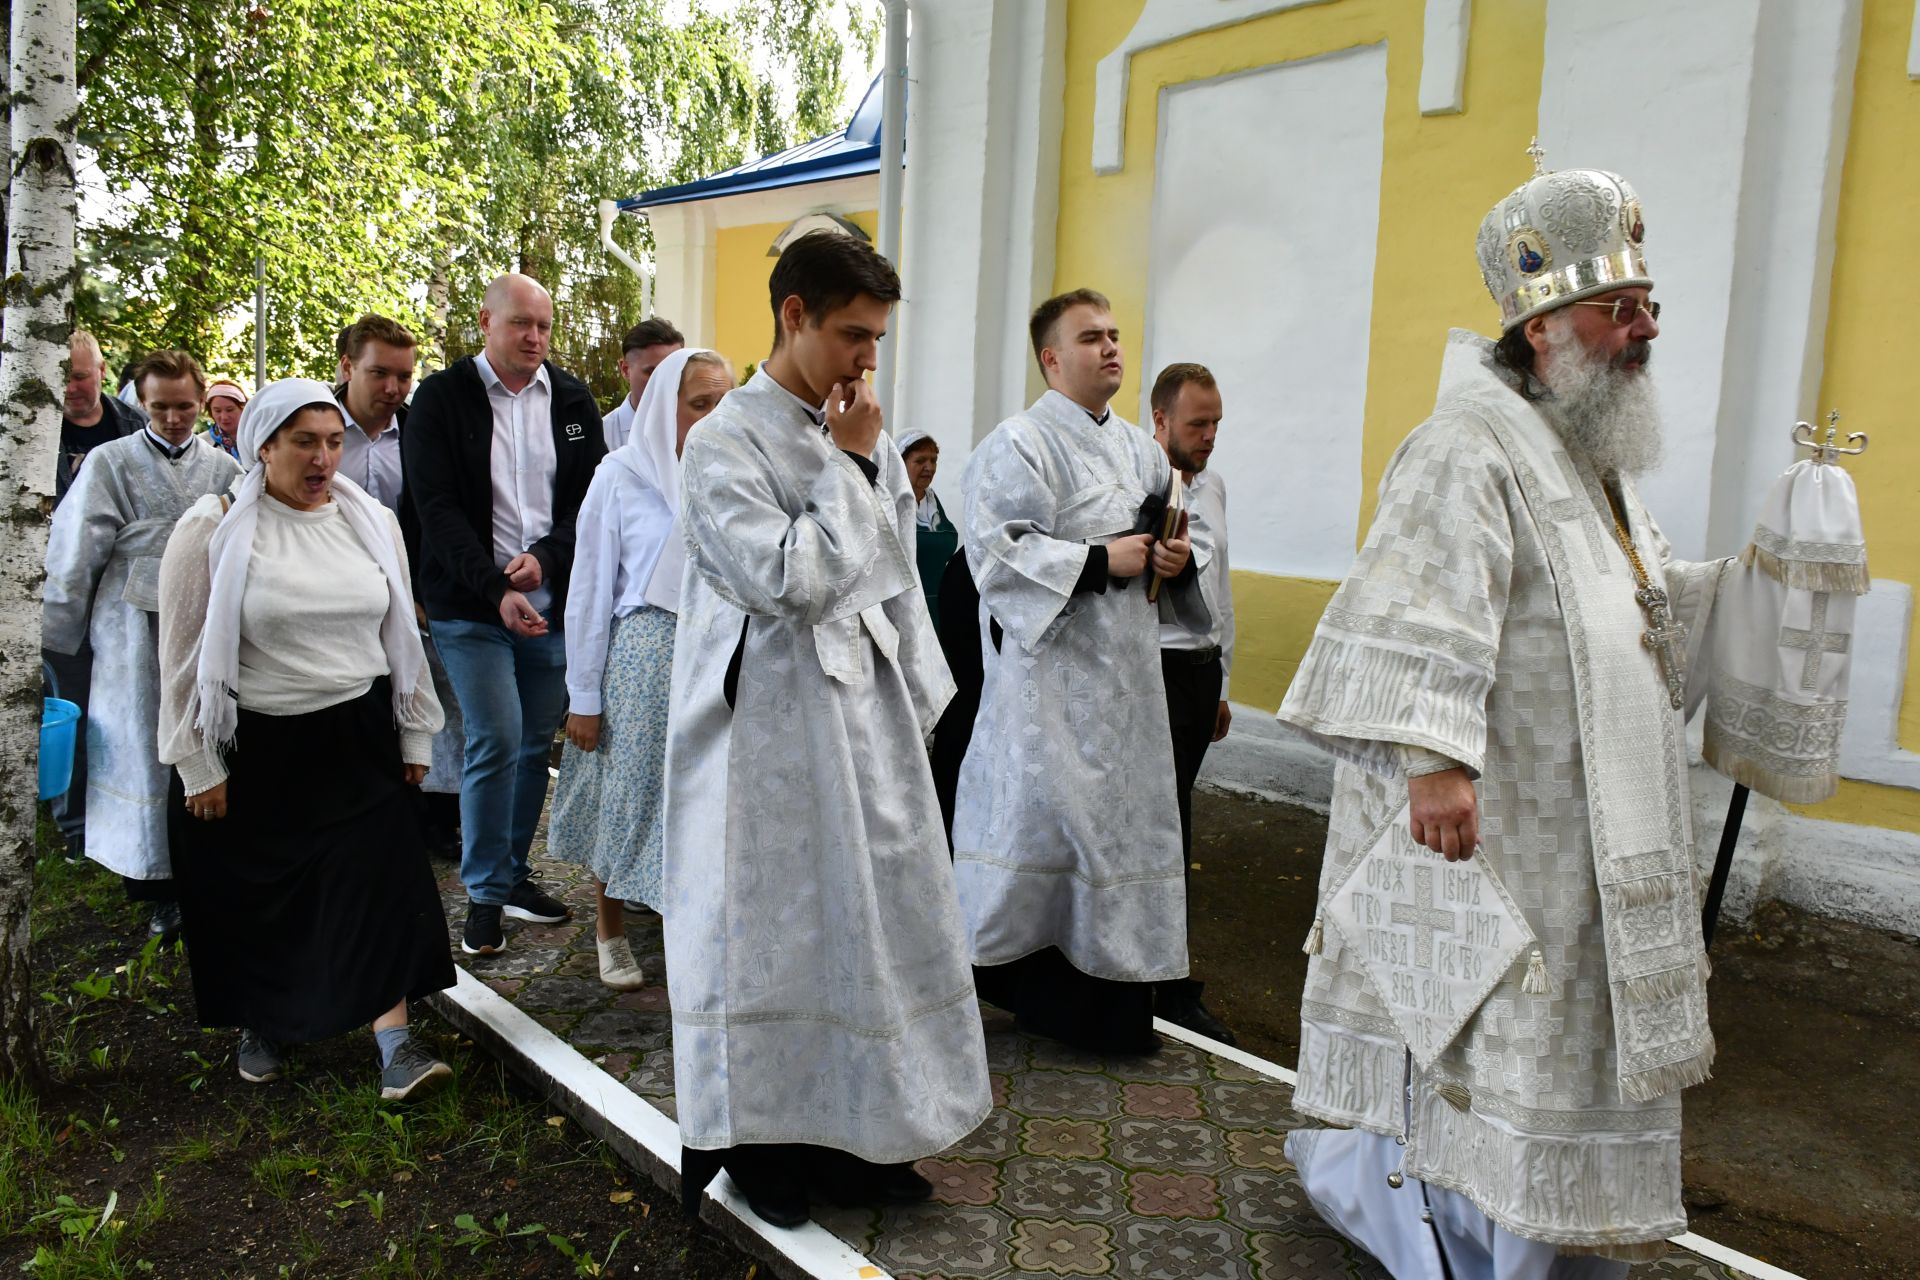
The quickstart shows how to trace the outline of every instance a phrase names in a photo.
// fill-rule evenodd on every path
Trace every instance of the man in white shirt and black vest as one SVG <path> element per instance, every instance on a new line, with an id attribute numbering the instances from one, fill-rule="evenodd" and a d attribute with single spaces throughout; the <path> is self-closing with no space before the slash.
<path id="1" fill-rule="evenodd" d="M 1222 397 L 1214 377 L 1204 365 L 1177 362 L 1160 371 L 1150 394 L 1155 439 L 1182 475 L 1192 556 L 1211 621 L 1201 628 L 1190 620 L 1164 613 L 1160 625 L 1161 662 L 1172 741 L 1184 865 L 1191 871 L 1193 859 L 1192 792 L 1209 745 L 1225 736 L 1232 718 L 1226 692 L 1234 629 L 1228 558 L 1224 478 L 1207 468 L 1223 413 Z M 1157 983 L 1155 1002 L 1157 1016 L 1232 1046 L 1237 1038 L 1201 1003 L 1202 983 L 1189 977 Z"/>
<path id="2" fill-rule="evenodd" d="M 402 445 L 409 500 L 422 527 L 417 592 L 467 723 L 461 793 L 462 875 L 470 903 L 462 944 L 468 954 L 491 954 L 505 948 L 501 916 L 546 923 L 565 919 L 571 912 L 531 881 L 527 855 L 547 792 L 549 748 L 565 711 L 565 653 L 560 627 L 573 555 L 575 515 L 605 448 L 598 409 L 586 384 L 548 361 L 553 315 L 552 297 L 537 281 L 511 273 L 489 285 L 478 316 L 485 350 L 423 380 L 415 395 Z"/>

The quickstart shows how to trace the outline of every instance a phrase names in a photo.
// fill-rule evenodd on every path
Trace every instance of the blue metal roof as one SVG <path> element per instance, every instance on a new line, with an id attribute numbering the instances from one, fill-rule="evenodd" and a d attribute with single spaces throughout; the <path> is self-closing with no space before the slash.
<path id="1" fill-rule="evenodd" d="M 877 173 L 879 168 L 883 75 L 874 78 L 845 130 L 801 144 L 702 179 L 658 189 L 620 200 L 617 207 L 626 211 L 809 184 Z"/>

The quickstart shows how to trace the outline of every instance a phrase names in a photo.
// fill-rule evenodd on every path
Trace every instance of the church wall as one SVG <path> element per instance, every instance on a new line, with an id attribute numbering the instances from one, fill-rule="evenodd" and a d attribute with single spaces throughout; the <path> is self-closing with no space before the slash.
<path id="1" fill-rule="evenodd" d="M 1910 36 L 1919 22 L 1913 0 L 1865 0 L 1841 193 L 1820 405 L 1840 407 L 1843 426 L 1870 434 L 1870 453 L 1848 464 L 1860 492 L 1874 577 L 1920 585 L 1920 421 L 1920 380 L 1914 357 L 1920 350 L 1920 307 L 1915 300 L 1915 282 L 1920 280 L 1920 164 L 1920 85 L 1908 76 Z M 1834 801 L 1798 811 L 1825 819 L 1920 832 L 1920 790 L 1846 780 Z M 1920 649 L 1908 643 L 1896 739 L 1906 763 L 1888 770 L 1914 776 L 1920 769 L 1909 753 L 1920 750 Z M 1888 623 L 1904 636 L 1911 624 L 1910 601 Z M 1891 592 L 1862 600 L 1863 609 L 1893 604 Z"/>
<path id="2" fill-rule="evenodd" d="M 1527 175 L 1524 147 L 1537 130 L 1552 162 L 1618 168 L 1639 186 L 1648 211 L 1663 299 L 1673 310 L 1655 366 L 1672 427 L 1669 464 L 1645 486 L 1681 555 L 1727 555 L 1744 542 L 1762 488 L 1793 458 L 1786 427 L 1837 403 L 1852 424 L 1890 442 L 1852 470 L 1860 484 L 1876 576 L 1920 581 L 1920 522 L 1912 517 L 1919 447 L 1899 410 L 1914 401 L 1910 355 L 1920 344 L 1910 282 L 1919 277 L 1920 87 L 1906 77 L 1912 0 L 1623 0 L 1603 8 L 1572 0 L 1483 0 L 1472 7 L 1459 112 L 1422 115 L 1423 21 L 1435 7 L 1402 0 L 1342 0 L 1310 6 L 1237 5 L 1264 14 L 1210 31 L 1182 0 L 1068 0 L 1055 289 L 1096 286 L 1112 298 L 1131 361 L 1117 404 L 1146 421 L 1145 393 L 1157 366 L 1174 358 L 1207 362 L 1222 379 L 1227 414 L 1213 462 L 1229 482 L 1238 617 L 1234 700 L 1266 712 L 1278 706 L 1341 567 L 1287 540 L 1287 530 L 1342 525 L 1351 548 L 1371 517 L 1377 481 L 1395 447 L 1431 408 L 1444 334 L 1452 325 L 1493 332 L 1497 319 L 1472 259 L 1473 235 L 1489 204 Z M 1275 272 L 1250 262 L 1242 280 L 1208 262 L 1200 282 L 1168 280 L 1194 245 L 1239 234 L 1247 252 L 1337 254 L 1284 181 L 1355 196 L 1298 161 L 1302 144 L 1272 136 L 1316 121 L 1258 107 L 1205 145 L 1265 175 L 1228 174 L 1216 207 L 1163 184 L 1195 178 L 1167 149 L 1169 129 L 1194 146 L 1183 98 L 1277 66 L 1301 67 L 1366 48 L 1385 48 L 1385 116 L 1354 150 L 1379 152 L 1377 233 L 1355 212 L 1347 283 L 1369 300 L 1363 340 L 1326 350 L 1289 318 L 1328 304 L 1324 281 L 1301 293 L 1245 286 Z M 1313 385 L 1273 393 L 1275 351 L 1258 348 L 1277 333 L 1344 377 L 1364 380 L 1359 417 L 1306 410 L 1327 400 Z M 1836 801 L 1801 811 L 1815 818 L 1920 833 L 1920 790 L 1848 781 Z M 1168 27 L 1192 31 L 1131 54 L 1119 127 L 1099 107 L 1102 80 L 1112 94 L 1114 51 Z M 1359 484 L 1301 484 L 1298 458 L 1341 460 Z M 1899 701 L 1899 744 L 1920 746 L 1920 694 Z M 1909 692 L 1920 686 L 1920 649 L 1905 644 L 1905 617 L 1897 624 Z"/>
<path id="3" fill-rule="evenodd" d="M 1346 244 L 1314 243 L 1313 249 L 1352 264 L 1365 318 L 1365 341 L 1339 353 L 1315 347 L 1316 361 L 1341 360 L 1363 389 L 1361 413 L 1347 421 L 1306 420 L 1283 392 L 1267 404 L 1256 390 L 1236 397 L 1236 385 L 1255 387 L 1265 374 L 1250 358 L 1192 350 L 1163 356 L 1207 362 L 1222 381 L 1227 413 L 1213 463 L 1228 480 L 1236 571 L 1233 576 L 1237 625 L 1234 700 L 1269 712 L 1278 706 L 1343 565 L 1272 572 L 1289 561 L 1284 532 L 1313 494 L 1287 491 L 1272 474 L 1296 455 L 1325 448 L 1350 458 L 1355 471 L 1317 516 L 1340 521 L 1349 550 L 1371 516 L 1379 475 L 1403 436 L 1431 410 L 1445 334 L 1450 326 L 1486 327 L 1497 315 L 1478 277 L 1471 246 L 1485 208 L 1524 176 L 1541 75 L 1545 5 L 1515 0 L 1484 0 L 1473 6 L 1463 114 L 1421 115 L 1423 6 L 1403 0 L 1353 0 L 1286 10 L 1142 51 L 1132 58 L 1126 101 L 1123 163 L 1115 173 L 1097 174 L 1092 163 L 1096 66 L 1135 27 L 1146 6 L 1141 0 L 1073 0 L 1069 9 L 1055 287 L 1097 286 L 1111 298 L 1129 350 L 1129 373 L 1116 402 L 1146 421 L 1145 394 L 1163 352 L 1147 334 L 1161 116 L 1166 91 L 1241 73 L 1384 46 L 1385 109 L 1366 144 L 1379 170 L 1377 208 L 1353 215 L 1355 233 Z M 1214 297 L 1217 327 L 1267 333 L 1280 308 L 1310 313 L 1324 301 L 1325 284 L 1306 297 L 1267 298 L 1221 283 Z M 1279 131 L 1299 123 L 1261 117 L 1246 124 L 1250 134 Z M 1351 61 L 1355 74 L 1372 72 L 1363 61 Z"/>

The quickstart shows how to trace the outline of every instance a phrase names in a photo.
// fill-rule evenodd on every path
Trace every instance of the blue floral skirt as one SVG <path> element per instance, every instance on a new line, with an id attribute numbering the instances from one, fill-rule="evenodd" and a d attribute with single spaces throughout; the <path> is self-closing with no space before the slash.
<path id="1" fill-rule="evenodd" d="M 588 866 L 610 897 L 641 900 L 658 911 L 663 903 L 664 773 L 676 614 L 649 606 L 614 621 L 602 687 L 603 712 L 597 749 L 590 753 L 565 745 L 549 823 L 549 853 L 562 860 Z"/>

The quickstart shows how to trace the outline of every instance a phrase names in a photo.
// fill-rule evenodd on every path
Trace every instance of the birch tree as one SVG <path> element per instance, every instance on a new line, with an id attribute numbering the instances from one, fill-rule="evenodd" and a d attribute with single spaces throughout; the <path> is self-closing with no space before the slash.
<path id="1" fill-rule="evenodd" d="M 35 1039 L 28 949 L 41 691 L 39 603 L 70 325 L 75 232 L 75 0 L 12 0 L 9 25 L 11 132 L 4 276 L 4 341 L 0 343 L 0 492 L 7 506 L 0 530 L 0 695 L 0 876 L 0 1074 L 38 1081 L 42 1068 Z"/>

